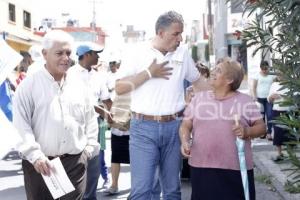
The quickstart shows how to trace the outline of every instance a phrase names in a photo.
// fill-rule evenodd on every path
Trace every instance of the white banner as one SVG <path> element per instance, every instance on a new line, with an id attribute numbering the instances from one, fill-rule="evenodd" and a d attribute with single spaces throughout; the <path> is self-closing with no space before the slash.
<path id="1" fill-rule="evenodd" d="M 3 82 L 9 75 L 16 66 L 20 63 L 23 58 L 20 54 L 13 49 L 1 38 L 0 39 L 0 84 L 4 83 Z"/>

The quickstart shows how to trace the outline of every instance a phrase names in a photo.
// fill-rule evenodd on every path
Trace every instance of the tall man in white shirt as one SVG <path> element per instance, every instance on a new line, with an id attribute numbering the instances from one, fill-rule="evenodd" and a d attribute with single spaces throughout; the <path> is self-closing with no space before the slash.
<path id="1" fill-rule="evenodd" d="M 99 126 L 99 132 L 100 130 L 100 124 L 104 118 L 109 117 L 103 110 L 99 109 L 99 105 L 100 101 L 105 105 L 105 109 L 110 110 L 111 104 L 110 95 L 106 83 L 108 79 L 91 67 L 97 65 L 99 56 L 98 54 L 104 50 L 100 46 L 94 43 L 86 42 L 79 45 L 77 49 L 76 53 L 78 57 L 78 63 L 69 69 L 67 73 L 67 80 L 81 81 L 86 87 L 86 90 L 90 93 L 90 98 L 95 107 L 96 112 L 100 115 L 98 116 Z M 88 163 L 87 174 L 87 184 L 85 193 L 83 199 L 86 200 L 97 200 L 96 192 L 99 176 L 101 172 L 105 184 L 108 180 L 107 168 L 103 169 L 105 164 L 104 159 L 104 150 L 100 150 L 100 155 L 98 154 L 91 159 Z"/>
<path id="2" fill-rule="evenodd" d="M 86 174 L 87 162 L 94 152 L 99 152 L 99 145 L 97 141 L 97 135 L 98 131 L 97 118 L 93 105 L 90 101 L 83 85 L 79 82 L 73 82 L 66 80 L 66 72 L 70 65 L 71 46 L 73 39 L 68 33 L 58 30 L 47 32 L 43 39 L 43 48 L 42 52 L 45 60 L 45 65 L 41 70 L 33 74 L 22 82 L 16 92 L 13 111 L 14 115 L 13 122 L 23 139 L 23 143 L 19 145 L 19 150 L 22 156 L 22 165 L 24 173 L 24 179 L 27 198 L 31 200 L 49 199 L 53 199 L 49 191 L 42 178 L 41 174 L 48 175 L 53 172 L 50 160 L 54 158 L 59 157 L 68 175 L 76 190 L 66 195 L 60 199 L 74 200 L 78 200 L 82 199 L 86 185 Z"/>
<path id="3" fill-rule="evenodd" d="M 119 77 L 122 79 L 117 80 L 115 89 L 117 94 L 122 94 L 132 91 L 131 109 L 133 113 L 130 126 L 130 152 L 131 174 L 131 200 L 139 200 L 152 199 L 152 189 L 154 182 L 155 172 L 158 166 L 159 172 L 159 179 L 162 187 L 163 199 L 168 200 L 181 200 L 180 181 L 179 177 L 181 166 L 180 142 L 178 133 L 182 114 L 185 106 L 184 95 L 184 88 L 183 83 L 185 79 L 195 84 L 202 82 L 198 71 L 195 66 L 194 62 L 186 49 L 179 46 L 182 39 L 182 35 L 184 23 L 181 15 L 173 11 L 170 11 L 161 15 L 156 22 L 155 30 L 157 34 L 150 43 L 142 47 L 133 55 L 132 59 L 122 60 L 122 64 L 119 71 Z"/>

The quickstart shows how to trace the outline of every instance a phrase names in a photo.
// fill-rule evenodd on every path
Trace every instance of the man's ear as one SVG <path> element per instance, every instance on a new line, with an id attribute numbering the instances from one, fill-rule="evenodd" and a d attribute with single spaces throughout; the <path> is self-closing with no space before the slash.
<path id="1" fill-rule="evenodd" d="M 161 39 L 164 35 L 164 30 L 163 29 L 159 29 L 158 32 L 157 36 L 158 35 Z"/>
<path id="2" fill-rule="evenodd" d="M 45 59 L 46 59 L 47 51 L 48 50 L 42 49 L 42 54 L 44 58 Z"/>

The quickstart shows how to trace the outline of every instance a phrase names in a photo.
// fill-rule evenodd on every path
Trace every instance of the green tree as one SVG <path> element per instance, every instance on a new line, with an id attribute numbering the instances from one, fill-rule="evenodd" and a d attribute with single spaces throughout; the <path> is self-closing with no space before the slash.
<path id="1" fill-rule="evenodd" d="M 261 51 L 262 59 L 269 53 L 271 54 L 273 66 L 277 72 L 283 75 L 283 80 L 281 81 L 282 89 L 287 88 L 290 90 L 285 94 L 286 101 L 281 104 L 292 106 L 294 106 L 294 110 L 290 111 L 288 117 L 281 117 L 274 121 L 277 124 L 289 130 L 289 133 L 296 139 L 292 143 L 299 146 L 299 141 L 300 135 L 299 131 L 300 121 L 299 109 L 300 103 L 300 0 L 248 0 L 243 2 L 245 5 L 245 10 L 244 15 L 255 15 L 254 19 L 242 33 L 242 37 L 247 43 L 247 47 L 254 46 L 255 48 L 254 55 Z M 293 164 L 292 172 L 294 176 L 291 181 L 292 185 L 300 187 L 300 160 L 297 156 L 294 150 L 290 149 L 288 151 L 291 163 Z"/>

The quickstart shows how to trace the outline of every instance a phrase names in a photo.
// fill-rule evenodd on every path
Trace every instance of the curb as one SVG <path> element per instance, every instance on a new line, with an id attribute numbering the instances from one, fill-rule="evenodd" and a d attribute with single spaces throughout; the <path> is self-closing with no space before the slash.
<path id="1" fill-rule="evenodd" d="M 270 169 L 263 164 L 255 153 L 263 153 L 261 152 L 254 152 L 253 156 L 254 162 L 257 171 L 258 169 L 261 173 L 271 177 L 271 183 L 276 190 L 276 191 L 283 200 L 299 200 L 299 197 L 297 198 L 298 195 L 292 194 L 289 193 L 284 190 L 284 186 L 281 182 L 277 180 L 276 176 L 273 176 L 275 175 L 271 173 L 271 169 Z"/>

